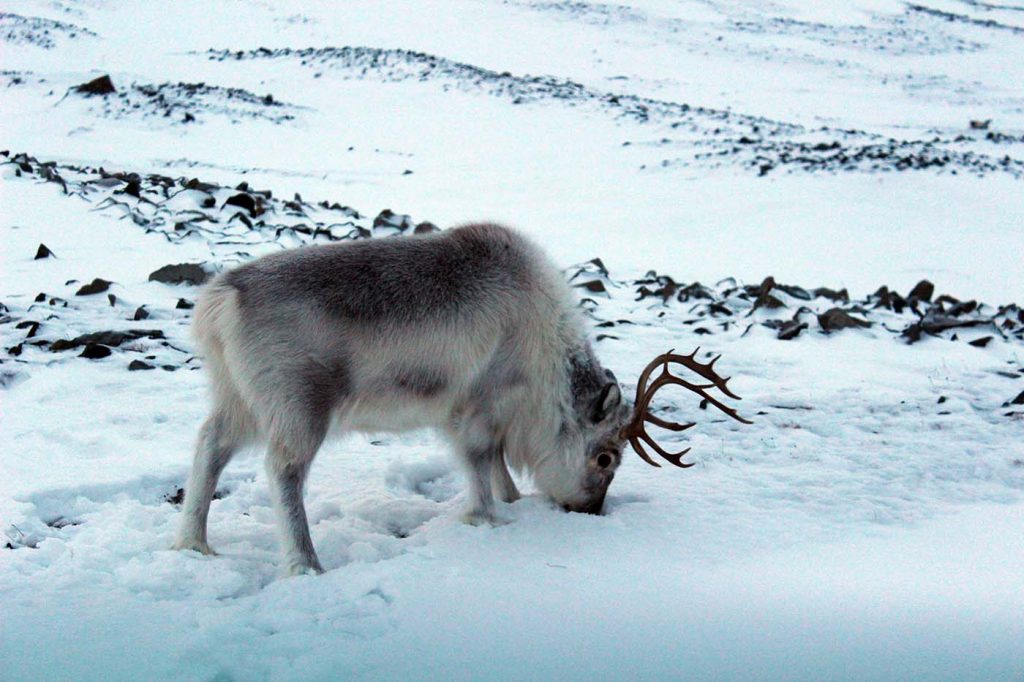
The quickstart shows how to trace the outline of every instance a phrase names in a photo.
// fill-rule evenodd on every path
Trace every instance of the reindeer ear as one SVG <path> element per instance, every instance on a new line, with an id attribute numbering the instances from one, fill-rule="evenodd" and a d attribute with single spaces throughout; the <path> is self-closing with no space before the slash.
<path id="1" fill-rule="evenodd" d="M 591 419 L 593 423 L 598 423 L 604 419 L 609 413 L 621 403 L 621 391 L 617 382 L 613 380 L 605 384 L 594 403 L 591 413 Z"/>

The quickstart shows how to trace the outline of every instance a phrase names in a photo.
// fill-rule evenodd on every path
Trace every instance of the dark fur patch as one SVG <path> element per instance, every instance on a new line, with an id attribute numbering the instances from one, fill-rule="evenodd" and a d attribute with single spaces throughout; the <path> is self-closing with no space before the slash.
<path id="1" fill-rule="evenodd" d="M 309 415 L 319 421 L 326 420 L 330 412 L 338 403 L 352 392 L 351 379 L 348 367 L 341 363 L 330 368 L 319 366 L 306 370 L 305 393 L 304 397 L 308 404 L 307 410 Z"/>
<path id="2" fill-rule="evenodd" d="M 435 397 L 445 390 L 448 384 L 447 378 L 435 371 L 428 368 L 408 368 L 401 371 L 396 378 L 395 383 L 401 391 L 408 392 L 420 397 L 427 398 Z"/>
<path id="3" fill-rule="evenodd" d="M 341 320 L 374 324 L 384 320 L 412 325 L 427 319 L 438 321 L 451 320 L 475 307 L 500 305 L 508 295 L 525 292 L 531 280 L 525 244 L 514 233 L 498 225 L 471 225 L 442 232 L 391 239 L 377 239 L 296 249 L 268 256 L 230 271 L 225 280 L 240 292 L 241 307 L 259 307 L 265 304 L 280 305 L 283 300 L 309 303 Z"/>
<path id="4" fill-rule="evenodd" d="M 609 386 L 609 381 L 589 346 L 572 350 L 568 357 L 570 373 L 570 386 L 575 412 L 581 416 L 590 416 L 594 408 L 595 401 L 602 398 L 602 391 Z"/>

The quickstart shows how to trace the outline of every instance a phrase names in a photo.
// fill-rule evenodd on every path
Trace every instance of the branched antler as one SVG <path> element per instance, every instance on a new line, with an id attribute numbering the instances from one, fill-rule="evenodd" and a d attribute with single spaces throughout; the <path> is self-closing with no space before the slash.
<path id="1" fill-rule="evenodd" d="M 728 377 L 724 378 L 714 371 L 714 365 L 721 356 L 717 356 L 707 363 L 696 361 L 697 348 L 689 355 L 677 355 L 672 351 L 658 356 L 645 367 L 638 381 L 633 417 L 621 432 L 640 457 L 653 466 L 660 467 L 648 454 L 640 442 L 645 443 L 667 461 L 681 468 L 691 467 L 693 463 L 682 463 L 681 458 L 689 452 L 690 447 L 678 453 L 670 453 L 660 447 L 646 431 L 645 421 L 675 432 L 683 431 L 695 426 L 695 422 L 680 424 L 663 420 L 651 414 L 649 406 L 657 391 L 667 385 L 679 385 L 693 392 L 732 418 L 746 424 L 752 423 L 738 414 L 735 410 L 708 393 L 709 389 L 717 389 L 727 396 L 737 400 L 741 399 L 727 387 Z M 681 364 L 707 380 L 709 384 L 695 384 L 669 373 L 669 363 Z M 651 374 L 659 365 L 663 370 L 648 386 Z"/>

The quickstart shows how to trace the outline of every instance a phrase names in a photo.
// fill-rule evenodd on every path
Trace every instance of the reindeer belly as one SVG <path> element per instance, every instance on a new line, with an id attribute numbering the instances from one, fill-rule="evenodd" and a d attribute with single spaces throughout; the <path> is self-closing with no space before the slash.
<path id="1" fill-rule="evenodd" d="M 449 421 L 452 410 L 450 401 L 433 398 L 412 398 L 396 396 L 392 398 L 382 394 L 379 398 L 363 400 L 348 407 L 341 407 L 336 414 L 335 427 L 342 431 L 356 431 L 366 433 L 398 433 L 425 428 L 440 427 Z"/>

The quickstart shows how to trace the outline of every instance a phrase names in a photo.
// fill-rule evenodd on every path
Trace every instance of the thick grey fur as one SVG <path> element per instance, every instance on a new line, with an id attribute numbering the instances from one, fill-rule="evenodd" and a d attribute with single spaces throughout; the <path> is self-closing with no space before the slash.
<path id="1" fill-rule="evenodd" d="M 496 524 L 494 496 L 511 503 L 520 497 L 507 466 L 530 476 L 546 496 L 571 511 L 599 512 L 621 457 L 620 429 L 630 416 L 614 377 L 601 367 L 587 341 L 579 313 L 563 276 L 536 245 L 510 229 L 492 224 L 473 224 L 437 233 L 302 248 L 267 256 L 216 277 L 203 291 L 196 308 L 194 331 L 212 382 L 213 406 L 200 434 L 175 547 L 212 553 L 206 537 L 207 516 L 218 477 L 234 453 L 250 440 L 268 443 L 267 468 L 289 574 L 322 570 L 311 541 L 302 498 L 303 487 L 313 459 L 329 431 L 395 432 L 431 426 L 446 434 L 468 471 L 470 505 L 463 519 L 472 524 Z"/>

